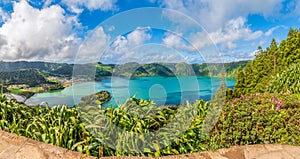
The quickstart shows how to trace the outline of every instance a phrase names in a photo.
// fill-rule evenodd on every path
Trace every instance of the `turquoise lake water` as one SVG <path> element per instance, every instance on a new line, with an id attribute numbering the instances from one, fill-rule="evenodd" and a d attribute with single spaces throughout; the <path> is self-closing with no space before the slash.
<path id="1" fill-rule="evenodd" d="M 158 105 L 171 104 L 179 104 L 187 102 L 185 101 L 193 102 L 198 99 L 203 99 L 207 101 L 211 99 L 211 97 L 215 92 L 220 83 L 220 79 L 203 76 L 184 76 L 180 77 L 149 77 L 127 78 L 113 77 L 109 78 L 105 78 L 100 82 L 87 82 L 73 85 L 62 90 L 36 94 L 27 100 L 25 104 L 32 105 L 37 105 L 47 101 L 49 106 L 60 105 L 64 105 L 73 106 L 79 103 L 82 97 L 104 90 L 109 91 L 113 97 L 111 101 L 107 105 L 114 105 L 124 103 L 129 98 L 133 96 L 138 98 L 151 99 Z M 226 79 L 226 86 L 232 89 L 235 83 L 235 79 Z"/>

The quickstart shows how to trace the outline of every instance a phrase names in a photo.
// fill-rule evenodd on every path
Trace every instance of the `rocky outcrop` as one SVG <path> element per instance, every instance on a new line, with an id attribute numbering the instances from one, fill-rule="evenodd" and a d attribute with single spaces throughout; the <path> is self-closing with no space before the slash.
<path id="1" fill-rule="evenodd" d="M 0 159 L 97 159 L 94 157 L 86 156 L 80 153 L 72 151 L 55 146 L 39 142 L 2 131 L 0 131 Z M 300 159 L 300 147 L 295 146 L 281 145 L 247 145 L 245 146 L 238 146 L 232 147 L 228 149 L 220 149 L 216 151 L 212 151 L 195 153 L 183 155 L 161 157 L 161 159 Z M 148 157 L 105 157 L 102 159 L 141 159 L 139 158 L 151 159 Z"/>

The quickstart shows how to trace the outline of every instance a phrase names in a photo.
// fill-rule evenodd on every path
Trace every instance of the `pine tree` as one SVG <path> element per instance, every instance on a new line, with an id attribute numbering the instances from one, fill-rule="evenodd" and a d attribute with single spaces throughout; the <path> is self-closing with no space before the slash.
<path id="1" fill-rule="evenodd" d="M 236 79 L 236 83 L 234 88 L 233 95 L 234 97 L 238 97 L 244 93 L 243 91 L 244 87 L 244 76 L 245 78 L 244 72 L 241 66 L 239 66 L 237 75 Z"/>
<path id="2" fill-rule="evenodd" d="M 276 66 L 277 56 L 276 58 L 277 54 L 277 51 L 278 49 L 276 40 L 273 38 L 271 43 L 269 51 L 271 56 L 272 54 L 273 56 L 274 57 L 270 56 L 270 58 L 273 58 L 273 73 L 275 74 L 276 72 Z"/>
<path id="3" fill-rule="evenodd" d="M 296 29 L 290 29 L 287 39 L 282 41 L 278 47 L 278 45 L 275 39 L 273 39 L 269 47 L 264 50 L 259 46 L 255 59 L 247 64 L 243 72 L 240 68 L 237 77 L 237 81 L 233 93 L 235 97 L 239 97 L 242 94 L 249 94 L 259 92 L 265 92 L 270 81 L 275 75 L 287 69 L 295 63 L 300 63 L 300 31 Z"/>

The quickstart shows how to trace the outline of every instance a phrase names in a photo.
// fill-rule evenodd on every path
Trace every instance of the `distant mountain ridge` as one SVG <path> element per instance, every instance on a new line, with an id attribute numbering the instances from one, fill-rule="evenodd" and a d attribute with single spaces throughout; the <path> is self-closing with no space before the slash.
<path id="1" fill-rule="evenodd" d="M 134 62 L 119 65 L 117 64 L 109 64 L 95 63 L 75 65 L 81 69 L 75 73 L 83 74 L 87 71 L 95 70 L 95 77 L 112 76 L 130 77 L 153 76 L 164 76 L 187 75 L 194 75 L 203 76 L 216 75 L 212 72 L 219 72 L 219 70 L 223 65 L 228 77 L 235 77 L 237 70 L 238 66 L 245 67 L 247 61 L 241 61 L 239 62 L 224 63 L 204 64 L 198 64 L 176 63 L 159 63 L 141 64 Z M 73 74 L 74 64 L 60 63 L 38 62 L 29 62 L 25 61 L 11 62 L 6 62 L 0 61 L 0 72 L 9 71 L 15 71 L 27 69 L 36 69 L 41 72 L 47 75 L 53 76 L 68 77 L 72 77 Z"/>

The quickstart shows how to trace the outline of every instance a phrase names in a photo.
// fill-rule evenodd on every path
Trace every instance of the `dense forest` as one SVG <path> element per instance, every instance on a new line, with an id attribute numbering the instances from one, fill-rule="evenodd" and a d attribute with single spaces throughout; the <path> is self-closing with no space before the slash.
<path id="1" fill-rule="evenodd" d="M 104 76 L 123 76 L 128 77 L 151 76 L 163 76 L 186 75 L 191 75 L 208 76 L 212 75 L 211 72 L 217 71 L 220 66 L 224 66 L 226 72 L 228 77 L 234 78 L 236 73 L 239 66 L 244 67 L 248 61 L 242 61 L 240 62 L 223 63 L 205 64 L 191 64 L 191 65 L 184 63 L 159 63 L 141 64 L 134 62 L 119 65 L 115 64 L 108 64 L 96 63 L 76 65 L 77 69 L 76 75 L 84 74 L 88 71 L 95 72 L 95 77 L 100 78 Z M 14 71 L 26 69 L 36 69 L 48 76 L 67 77 L 72 77 L 73 74 L 74 64 L 58 63 L 36 62 L 29 62 L 21 61 L 19 62 L 0 62 L 0 72 L 7 71 Z"/>
<path id="2" fill-rule="evenodd" d="M 42 73 L 35 69 L 25 69 L 27 70 L 9 71 L 4 71 L 0 72 L 0 81 L 5 85 L 11 85 L 26 84 L 32 87 L 42 84 L 47 83 L 47 81 Z"/>
<path id="3" fill-rule="evenodd" d="M 71 72 L 65 72 L 63 71 L 67 71 L 71 68 L 69 68 L 69 64 L 52 63 L 42 62 L 33 62 L 19 61 L 17 62 L 0 62 L 0 71 L 15 71 L 25 69 L 36 69 L 40 71 L 41 72 L 52 74 L 62 75 L 70 73 Z"/>
<path id="4" fill-rule="evenodd" d="M 0 71 L 0 82 L 1 92 L 5 92 L 6 93 L 8 92 L 16 94 L 21 95 L 24 97 L 28 98 L 39 92 L 44 92 L 54 90 L 63 89 L 64 87 L 62 82 L 52 80 L 48 80 L 45 74 L 36 69 L 19 69 L 21 70 L 9 71 Z"/>
<path id="5" fill-rule="evenodd" d="M 294 91 L 291 93 L 300 93 L 299 87 L 300 87 L 299 81 L 300 81 L 299 71 L 300 63 L 300 31 L 297 29 L 290 29 L 287 38 L 278 45 L 278 44 L 274 38 L 269 46 L 264 50 L 259 46 L 256 56 L 254 60 L 248 62 L 244 69 L 241 67 L 239 67 L 236 80 L 237 82 L 233 91 L 233 96 L 238 97 L 242 95 L 247 95 L 255 93 L 262 93 L 267 91 L 281 93 L 279 92 Z"/>

